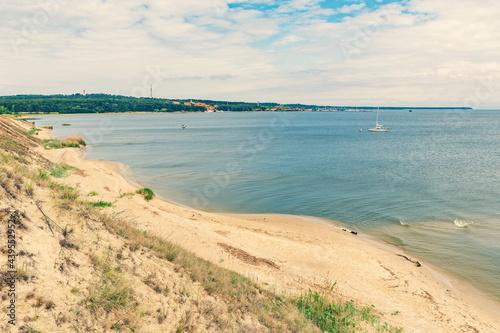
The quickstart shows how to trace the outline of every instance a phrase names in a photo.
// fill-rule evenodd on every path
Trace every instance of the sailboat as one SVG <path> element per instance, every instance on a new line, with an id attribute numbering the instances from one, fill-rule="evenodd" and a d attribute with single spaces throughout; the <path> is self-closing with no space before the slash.
<path id="1" fill-rule="evenodd" d="M 381 124 L 378 123 L 379 109 L 377 109 L 377 117 L 376 124 L 375 128 L 369 128 L 369 131 L 374 132 L 387 132 L 388 130 L 388 128 L 383 128 Z"/>

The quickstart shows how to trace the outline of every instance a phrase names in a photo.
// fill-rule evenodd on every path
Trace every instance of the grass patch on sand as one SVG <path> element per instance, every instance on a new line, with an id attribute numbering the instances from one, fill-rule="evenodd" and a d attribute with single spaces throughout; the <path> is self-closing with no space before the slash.
<path id="1" fill-rule="evenodd" d="M 73 170 L 77 170 L 77 168 L 70 166 L 66 164 L 58 164 L 53 168 L 51 168 L 50 173 L 50 175 L 56 178 L 60 178 L 68 176 L 66 175 L 67 171 Z"/>
<path id="2" fill-rule="evenodd" d="M 130 331 L 134 331 L 138 328 L 136 322 L 138 319 L 138 304 L 134 297 L 134 290 L 121 267 L 113 264 L 112 260 L 92 253 L 90 257 L 93 265 L 100 273 L 100 279 L 90 290 L 89 296 L 85 300 L 85 305 L 87 309 L 97 317 L 105 316 L 108 320 L 113 322 L 112 329 L 118 329 L 122 327 L 128 327 Z"/>
<path id="3" fill-rule="evenodd" d="M 83 136 L 79 135 L 74 135 L 66 138 L 62 140 L 56 139 L 47 139 L 43 141 L 43 145 L 44 149 L 48 150 L 53 149 L 57 149 L 69 147 L 72 148 L 79 148 L 86 145 Z"/>
<path id="4" fill-rule="evenodd" d="M 88 206 L 102 208 L 108 207 L 112 207 L 113 203 L 111 202 L 100 201 L 102 200 L 98 201 L 95 201 L 97 202 L 91 201 L 87 201 L 85 202 Z"/>
<path id="5" fill-rule="evenodd" d="M 154 195 L 154 193 L 151 189 L 147 188 L 143 188 L 138 190 L 137 189 L 136 193 L 143 195 L 145 200 L 148 201 L 152 199 Z"/>
<path id="6" fill-rule="evenodd" d="M 355 328 L 364 327 L 368 324 L 369 327 L 375 328 L 377 332 L 402 332 L 402 329 L 389 327 L 387 323 L 380 323 L 380 317 L 375 313 L 373 304 L 371 307 L 355 307 L 353 300 L 343 303 L 335 302 L 327 295 L 314 292 L 309 289 L 309 292 L 291 300 L 303 314 L 324 332 L 354 332 Z"/>
<path id="7" fill-rule="evenodd" d="M 38 132 L 42 130 L 35 127 L 34 127 L 32 128 L 28 131 L 28 134 L 33 135 L 38 135 Z"/>

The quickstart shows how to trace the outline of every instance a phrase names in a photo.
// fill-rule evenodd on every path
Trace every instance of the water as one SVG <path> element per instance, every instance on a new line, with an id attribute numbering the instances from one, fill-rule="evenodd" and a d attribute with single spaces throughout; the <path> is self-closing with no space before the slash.
<path id="1" fill-rule="evenodd" d="M 35 120 L 38 127 L 49 123 L 54 126 L 54 135 L 61 137 L 76 133 L 83 133 L 88 143 L 88 158 L 117 161 L 129 165 L 136 179 L 162 196 L 193 207 L 218 212 L 298 214 L 328 218 L 340 221 L 352 229 L 374 235 L 464 279 L 499 301 L 500 294 L 500 111 L 415 110 L 411 112 L 399 110 L 384 110 L 380 115 L 380 123 L 390 127 L 387 133 L 370 133 L 367 128 L 374 126 L 376 115 L 371 112 L 349 113 L 243 113 L 84 115 L 40 117 Z"/>

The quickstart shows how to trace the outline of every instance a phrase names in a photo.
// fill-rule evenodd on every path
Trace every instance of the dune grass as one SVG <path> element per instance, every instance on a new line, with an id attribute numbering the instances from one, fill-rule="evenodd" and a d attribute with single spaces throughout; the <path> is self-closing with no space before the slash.
<path id="1" fill-rule="evenodd" d="M 113 232 L 127 239 L 131 248 L 145 247 L 156 252 L 157 256 L 178 265 L 190 277 L 193 282 L 199 283 L 207 293 L 222 298 L 231 311 L 249 312 L 255 314 L 261 323 L 273 332 L 284 331 L 294 331 L 353 332 L 362 327 L 368 327 L 377 332 L 400 332 L 399 329 L 380 324 L 380 319 L 372 307 L 356 307 L 352 301 L 344 304 L 334 302 L 328 295 L 310 291 L 298 297 L 275 294 L 258 286 L 255 282 L 235 272 L 230 271 L 203 259 L 175 244 L 148 232 L 137 229 L 123 219 L 111 217 L 105 214 L 101 214 L 99 219 Z"/>
<path id="2" fill-rule="evenodd" d="M 108 313 L 121 307 L 127 306 L 133 299 L 133 289 L 125 278 L 125 276 L 119 266 L 113 266 L 113 263 L 107 258 L 103 258 L 96 254 L 91 254 L 91 260 L 94 266 L 100 269 L 102 276 L 99 282 L 92 291 L 86 301 L 86 306 L 93 312 L 104 311 Z"/>
<path id="3" fill-rule="evenodd" d="M 126 326 L 132 332 L 137 331 L 139 314 L 138 308 L 139 304 L 134 298 L 134 289 L 122 269 L 119 265 L 114 265 L 111 259 L 94 253 L 90 257 L 93 265 L 100 273 L 100 280 L 89 290 L 89 296 L 84 300 L 86 308 L 98 318 L 106 317 L 107 319 L 112 321 L 111 329 L 118 331 Z"/>

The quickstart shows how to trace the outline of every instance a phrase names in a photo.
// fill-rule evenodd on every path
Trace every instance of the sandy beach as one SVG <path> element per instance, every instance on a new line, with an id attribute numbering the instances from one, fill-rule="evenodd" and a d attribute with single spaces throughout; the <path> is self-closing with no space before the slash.
<path id="1" fill-rule="evenodd" d="M 69 164 L 79 169 L 61 181 L 84 193 L 97 192 L 96 199 L 115 203 L 105 211 L 128 217 L 137 228 L 149 231 L 180 245 L 205 259 L 258 281 L 273 291 L 296 294 L 310 289 L 329 292 L 337 299 L 354 302 L 361 305 L 374 305 L 376 310 L 382 313 L 383 321 L 401 328 L 406 332 L 500 332 L 500 308 L 499 304 L 460 281 L 389 245 L 378 246 L 363 235 L 356 235 L 324 223 L 317 223 L 306 217 L 271 215 L 227 215 L 204 212 L 176 205 L 156 198 L 148 202 L 139 196 L 129 195 L 137 189 L 124 178 L 118 165 L 110 162 L 83 160 L 81 149 L 71 148 L 45 151 L 41 147 L 38 152 L 53 162 Z M 43 130 L 38 137 L 50 137 L 50 130 Z"/>

